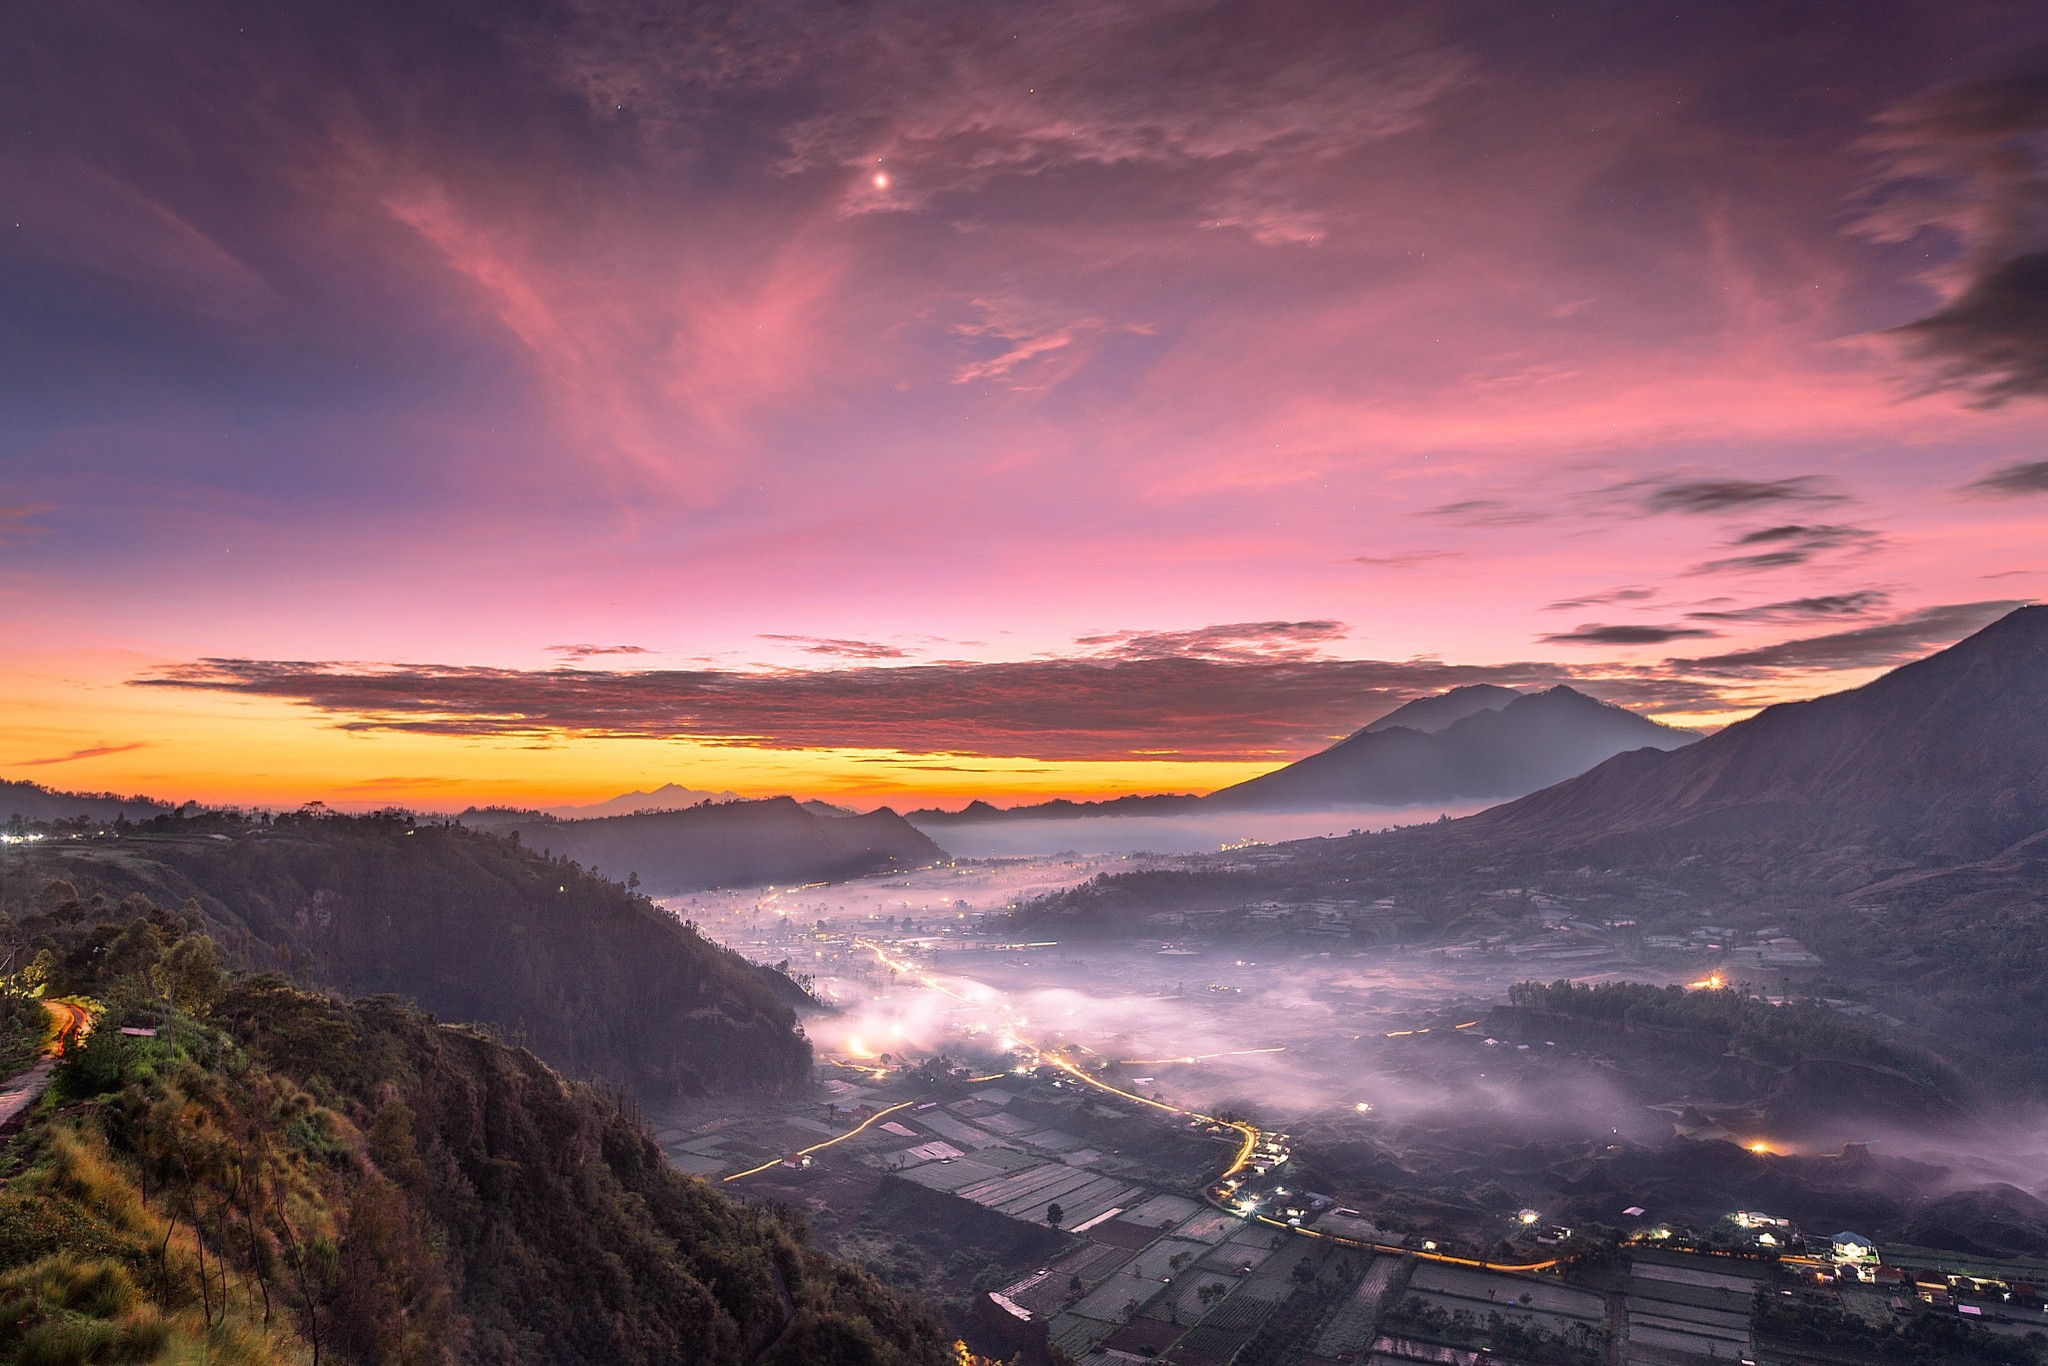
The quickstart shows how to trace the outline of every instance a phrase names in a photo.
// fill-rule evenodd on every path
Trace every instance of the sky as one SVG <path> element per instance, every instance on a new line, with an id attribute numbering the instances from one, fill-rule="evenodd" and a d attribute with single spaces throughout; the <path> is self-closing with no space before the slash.
<path id="1" fill-rule="evenodd" d="M 417 806 L 592 800 L 661 784 L 899 804 L 1211 789 L 1319 748 L 1411 697 L 1468 682 L 1573 686 L 1680 724 L 1721 725 L 1770 702 L 1852 687 L 2048 592 L 2048 11 L 2026 2 L 1697 3 L 856 3 L 109 3 L 24 10 L 0 56 L 0 778 L 215 802 Z"/>

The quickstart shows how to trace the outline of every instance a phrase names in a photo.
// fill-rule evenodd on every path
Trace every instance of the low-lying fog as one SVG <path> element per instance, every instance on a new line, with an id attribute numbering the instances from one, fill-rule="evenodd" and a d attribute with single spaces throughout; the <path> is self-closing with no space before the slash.
<path id="1" fill-rule="evenodd" d="M 1378 1137 L 1471 1134 L 1477 1146 L 1546 1138 L 1663 1144 L 1671 1135 L 1672 1114 L 1652 1110 L 1622 1082 L 1537 1040 L 1487 1040 L 1486 1016 L 1513 983 L 1557 970 L 1509 961 L 1486 962 L 1288 937 L 1254 949 L 1192 940 L 1110 945 L 1030 944 L 990 947 L 990 937 L 961 935 L 977 916 L 1094 875 L 1146 865 L 1141 855 L 1096 855 L 971 864 L 823 887 L 697 894 L 666 903 L 748 957 L 814 974 L 816 992 L 840 1008 L 804 1021 L 821 1060 L 911 1062 L 938 1053 L 994 1068 L 1018 1048 L 1073 1045 L 1123 1064 L 1121 1082 L 1140 1092 L 1211 1112 L 1232 1108 L 1275 1128 L 1370 1132 Z M 1868 1142 L 1880 1153 L 1938 1163 L 1951 1172 L 1942 1187 L 2004 1180 L 2032 1192 L 2048 1186 L 2048 1131 L 2028 1119 L 1926 1133 L 1856 1121 L 1802 1136 L 1741 1132 L 1730 1136 L 1780 1151 L 1833 1152 L 1844 1142 Z M 917 965 L 918 973 L 893 974 L 841 936 L 854 933 Z M 1667 982 L 1673 977 L 1641 966 L 1603 976 Z"/>
<path id="2" fill-rule="evenodd" d="M 912 822 L 955 857 L 974 859 L 1045 856 L 1064 851 L 1083 854 L 1139 853 L 1181 854 L 1208 852 L 1249 842 L 1271 843 L 1432 822 L 1447 815 L 1453 819 L 1476 812 L 1494 803 L 1471 802 L 1395 808 L 1346 808 L 1322 811 L 1085 817 L 1003 820 L 965 824 Z"/>
<path id="3" fill-rule="evenodd" d="M 1096 856 L 960 867 L 807 889 L 701 894 L 666 903 L 748 957 L 814 973 L 816 990 L 841 1008 L 804 1022 L 822 1057 L 915 1058 L 941 1052 L 992 1064 L 1021 1043 L 1046 1048 L 1070 1044 L 1125 1062 L 1139 1090 L 1196 1106 L 1236 1106 L 1282 1124 L 1321 1110 L 1416 1118 L 1477 1107 L 1538 1122 L 1561 1113 L 1573 1127 L 1635 1125 L 1641 1111 L 1599 1085 L 1565 1099 L 1541 1081 L 1532 1095 L 1514 1044 L 1470 1044 L 1501 1059 L 1482 1079 L 1414 1076 L 1425 1035 L 1402 1033 L 1446 1012 L 1459 1014 L 1444 1030 L 1484 1012 L 1529 972 L 1383 950 L 1328 949 L 1240 951 L 1224 946 L 1158 941 L 1148 947 L 1061 945 L 965 948 L 937 930 L 1100 873 L 1142 866 L 1143 858 Z M 831 931 L 854 931 L 916 961 L 932 984 L 878 970 L 874 955 L 799 937 L 822 921 Z"/>

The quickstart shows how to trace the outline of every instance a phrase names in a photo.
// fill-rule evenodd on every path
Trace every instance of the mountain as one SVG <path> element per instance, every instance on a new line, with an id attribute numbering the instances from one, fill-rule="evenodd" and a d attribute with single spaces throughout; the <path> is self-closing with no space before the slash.
<path id="1" fill-rule="evenodd" d="M 808 1077 L 811 1057 L 790 1006 L 762 969 L 707 941 L 645 898 L 555 856 L 458 825 L 416 825 L 403 817 L 288 815 L 265 822 L 216 813 L 156 819 L 100 839 L 17 850 L 6 872 L 11 900 L 34 888 L 33 914 L 10 905 L 20 935 L 104 916 L 133 896 L 188 907 L 235 966 L 285 971 L 298 981 L 358 995 L 390 992 L 442 1017 L 483 1023 L 519 1039 L 568 1075 L 623 1084 L 650 1103 L 685 1095 L 793 1086 Z"/>
<path id="2" fill-rule="evenodd" d="M 565 1080 L 530 1052 L 376 997 L 347 1004 L 263 976 L 225 979 L 207 942 L 185 932 L 178 916 L 137 899 L 89 932 L 73 918 L 58 933 L 103 939 L 106 954 L 66 954 L 52 988 L 105 1001 L 106 1017 L 54 1072 L 55 1104 L 32 1111 L 0 1198 L 0 1360 L 379 1363 L 768 1366 L 831 1362 L 934 1366 L 956 1359 L 931 1313 L 811 1246 L 791 1212 L 737 1201 L 666 1164 L 652 1136 L 604 1090 Z M 183 965 L 174 1017 L 148 965 L 157 953 Z"/>
<path id="3" fill-rule="evenodd" d="M 1641 751 L 1619 755 L 1582 776 L 1461 822 L 1468 835 L 1567 846 L 1653 845 L 1670 848 L 1732 843 L 1826 852 L 1857 844 L 1905 857 L 1949 861 L 1985 858 L 2048 828 L 2048 606 L 2016 610 L 1946 650 L 1895 670 L 1860 688 L 1807 701 L 1775 705 L 1698 743 L 1667 753 Z"/>
<path id="4" fill-rule="evenodd" d="M 1352 806 L 1398 806 L 1517 797 L 1581 773 L 1618 753 L 1638 749 L 1673 750 L 1697 740 L 1695 732 L 1671 728 L 1563 686 L 1529 695 L 1483 685 L 1413 702 L 1336 745 L 1273 772 L 1210 795 L 1204 806 L 1270 810 Z M 1434 730 L 1389 724 L 1405 713 Z"/>
<path id="5" fill-rule="evenodd" d="M 947 858 L 944 850 L 886 806 L 868 814 L 820 814 L 787 797 L 577 820 L 561 820 L 538 813 L 465 812 L 460 819 L 518 839 L 527 846 L 569 858 L 622 879 L 634 876 L 654 895 L 710 888 L 835 880 L 919 866 Z"/>
<path id="6" fill-rule="evenodd" d="M 548 808 L 548 814 L 567 819 L 576 819 L 681 809 L 707 802 L 723 802 L 740 800 L 736 794 L 729 791 L 713 793 L 669 783 L 651 791 L 635 791 L 589 805 L 568 805 Z"/>
<path id="7" fill-rule="evenodd" d="M 904 818 L 922 829 L 1006 821 L 1063 819 L 1106 816 L 1157 816 L 1187 814 L 1201 809 L 1202 798 L 1192 795 L 1162 794 L 1158 795 L 1131 795 L 1091 802 L 1078 802 L 1063 798 L 1030 805 L 999 808 L 979 798 L 955 813 L 929 807 L 908 812 Z"/>
<path id="8" fill-rule="evenodd" d="M 1399 727 L 1428 734 L 1437 733 L 1454 723 L 1483 712 L 1498 711 L 1525 695 L 1518 690 L 1490 684 L 1476 684 L 1458 687 L 1444 693 L 1413 699 L 1363 728 L 1363 732 L 1376 732 Z"/>
<path id="9" fill-rule="evenodd" d="M 57 791 L 26 781 L 0 780 L 0 822 L 17 820 L 30 823 L 62 821 L 80 818 L 110 822 L 120 819 L 145 820 L 173 809 L 170 804 L 143 797 L 124 797 L 109 793 L 91 794 Z"/>

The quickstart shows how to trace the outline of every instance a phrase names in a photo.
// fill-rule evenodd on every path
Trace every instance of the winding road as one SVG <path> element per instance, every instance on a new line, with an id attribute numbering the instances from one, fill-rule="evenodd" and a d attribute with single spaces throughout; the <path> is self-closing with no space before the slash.
<path id="1" fill-rule="evenodd" d="M 68 1002 L 47 1000 L 42 1003 L 51 1016 L 52 1035 L 45 1047 L 43 1059 L 34 1067 L 0 1084 L 0 1132 L 12 1127 L 47 1087 L 56 1060 L 70 1044 L 82 1038 L 90 1029 L 90 1014 L 83 1008 Z"/>

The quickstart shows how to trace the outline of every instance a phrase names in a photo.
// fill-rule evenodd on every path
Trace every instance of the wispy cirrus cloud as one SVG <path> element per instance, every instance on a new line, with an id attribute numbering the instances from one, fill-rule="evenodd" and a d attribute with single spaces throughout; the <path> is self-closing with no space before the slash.
<path id="1" fill-rule="evenodd" d="M 952 329 L 972 353 L 952 374 L 953 384 L 987 382 L 1019 393 L 1042 393 L 1054 388 L 1085 364 L 1107 336 L 1115 332 L 1143 334 L 1153 330 L 1141 323 L 1112 324 L 1095 316 L 1068 316 L 1018 298 L 976 299 L 970 305 L 976 316 Z"/>
<path id="2" fill-rule="evenodd" d="M 1657 589 L 1631 586 L 1554 602 L 1547 604 L 1544 610 L 1549 611 L 1582 609 L 1587 607 L 1650 602 L 1660 596 Z"/>
<path id="3" fill-rule="evenodd" d="M 1407 569 L 1442 560 L 1459 557 L 1460 552 L 1435 550 L 1425 551 L 1399 552 L 1383 555 L 1363 555 L 1350 557 L 1344 562 L 1370 568 Z"/>
<path id="4" fill-rule="evenodd" d="M 805 653 L 844 659 L 871 660 L 901 659 L 908 657 L 909 652 L 901 648 L 882 643 L 850 639 L 778 634 L 761 634 L 759 639 L 794 645 Z"/>
<path id="5" fill-rule="evenodd" d="M 115 744 L 104 743 L 55 756 L 17 761 L 11 766 L 20 768 L 54 766 L 130 752 L 151 747 L 152 742 L 139 741 Z"/>
<path id="6" fill-rule="evenodd" d="M 1108 657 L 1134 660 L 1184 658 L 1230 661 L 1263 661 L 1279 659 L 1308 659 L 1320 654 L 1323 646 L 1344 638 L 1348 629 L 1343 622 L 1324 620 L 1238 623 L 1178 631 L 1127 631 L 1079 637 L 1075 643 Z"/>
<path id="7" fill-rule="evenodd" d="M 635 645 L 558 644 L 544 647 L 547 653 L 559 655 L 567 659 L 579 661 L 596 657 L 642 655 L 652 653 L 647 648 Z"/>

